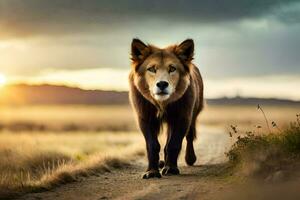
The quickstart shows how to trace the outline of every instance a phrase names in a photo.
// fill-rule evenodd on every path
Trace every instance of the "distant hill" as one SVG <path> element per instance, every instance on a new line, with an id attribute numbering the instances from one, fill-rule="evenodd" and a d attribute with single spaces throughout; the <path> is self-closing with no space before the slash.
<path id="1" fill-rule="evenodd" d="M 9 85 L 1 89 L 0 90 L 0 103 L 3 104 L 123 104 L 128 103 L 128 93 L 126 92 L 105 91 L 99 90 L 85 90 L 78 88 L 64 86 L 48 85 L 33 85 L 19 84 L 17 85 Z"/>
<path id="2" fill-rule="evenodd" d="M 97 90 L 86 90 L 78 88 L 72 87 L 52 85 L 36 85 L 18 84 L 16 85 L 10 85 L 0 88 L 0 104 L 13 104 L 11 105 L 20 104 L 100 104 L 128 104 L 128 92 L 109 91 Z M 283 99 L 278 99 L 272 98 L 268 99 L 256 98 L 243 98 L 241 97 L 227 98 L 223 98 L 211 99 L 207 99 L 206 102 L 211 105 L 255 105 L 259 104 L 266 105 L 300 105 L 300 101 L 295 101 Z"/>

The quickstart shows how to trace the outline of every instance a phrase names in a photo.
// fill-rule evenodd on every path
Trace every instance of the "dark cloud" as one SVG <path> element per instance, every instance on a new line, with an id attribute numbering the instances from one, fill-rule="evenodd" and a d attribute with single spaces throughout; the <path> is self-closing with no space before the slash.
<path id="1" fill-rule="evenodd" d="M 155 20 L 170 22 L 178 21 L 190 23 L 208 23 L 230 21 L 238 20 L 246 18 L 256 18 L 272 14 L 278 15 L 278 19 L 287 22 L 293 22 L 299 19 L 299 16 L 295 10 L 284 9 L 283 13 L 281 8 L 285 8 L 299 0 L 225 0 L 181 0 L 173 1 L 169 0 L 161 1 L 155 0 L 151 1 L 131 0 L 88 0 L 90 1 L 79 0 L 0 0 L 0 29 L 6 31 L 1 31 L 0 36 L 5 37 L 23 35 L 21 36 L 40 34 L 60 34 L 82 32 L 92 30 L 90 29 L 112 30 L 121 26 L 129 26 L 135 24 L 144 23 L 148 21 Z"/>

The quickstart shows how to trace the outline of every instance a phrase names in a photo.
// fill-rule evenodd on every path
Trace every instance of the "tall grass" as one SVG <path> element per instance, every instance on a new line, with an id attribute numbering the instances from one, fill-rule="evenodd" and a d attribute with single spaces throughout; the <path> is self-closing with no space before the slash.
<path id="1" fill-rule="evenodd" d="M 144 150 L 142 145 L 143 141 L 139 134 L 131 133 L 113 133 L 108 132 L 91 134 L 79 133 L 70 134 L 66 133 L 57 134 L 29 133 L 20 133 L 16 135 L 8 132 L 0 133 L 0 198 L 8 198 L 21 193 L 31 191 L 36 191 L 53 188 L 54 186 L 78 180 L 84 177 L 101 173 L 110 172 L 112 169 L 119 168 L 129 167 L 131 160 L 143 154 Z"/>
<path id="2" fill-rule="evenodd" d="M 294 166 L 295 163 L 299 163 L 300 153 L 300 125 L 298 122 L 298 115 L 297 117 L 297 121 L 292 123 L 287 127 L 274 133 L 270 134 L 247 134 L 242 137 L 239 137 L 230 150 L 227 154 L 229 159 L 229 163 L 239 172 L 243 173 L 243 175 L 259 175 L 263 177 L 267 176 L 271 173 L 282 170 L 287 170 Z"/>

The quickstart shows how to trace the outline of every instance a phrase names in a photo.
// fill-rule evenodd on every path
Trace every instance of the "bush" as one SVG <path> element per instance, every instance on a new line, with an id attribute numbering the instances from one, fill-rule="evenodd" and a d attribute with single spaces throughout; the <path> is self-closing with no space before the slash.
<path id="1" fill-rule="evenodd" d="M 245 172 L 249 175 L 253 175 L 272 172 L 291 166 L 287 163 L 293 162 L 299 158 L 300 152 L 300 127 L 298 123 L 291 123 L 289 127 L 277 133 L 273 133 L 264 135 L 260 135 L 248 134 L 244 137 L 239 137 L 230 150 L 225 154 L 228 156 L 230 165 L 234 168 L 236 168 L 240 171 Z"/>

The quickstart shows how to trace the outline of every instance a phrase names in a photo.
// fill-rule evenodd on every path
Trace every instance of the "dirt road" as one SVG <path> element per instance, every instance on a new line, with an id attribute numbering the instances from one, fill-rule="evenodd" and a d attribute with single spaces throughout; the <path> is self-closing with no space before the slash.
<path id="1" fill-rule="evenodd" d="M 295 180 L 292 182 L 286 182 L 274 184 L 256 184 L 262 182 L 246 183 L 242 183 L 234 178 L 226 178 L 222 177 L 222 165 L 210 165 L 190 167 L 181 167 L 182 174 L 178 176 L 170 176 L 159 179 L 155 179 L 145 180 L 141 179 L 141 172 L 145 169 L 141 163 L 137 163 L 136 167 L 116 171 L 98 176 L 91 177 L 82 181 L 61 186 L 50 191 L 39 193 L 28 194 L 20 198 L 20 200 L 93 200 L 113 199 L 122 200 L 132 199 L 137 200 L 152 200 L 161 199 L 166 200 L 173 199 L 184 200 L 186 199 L 191 200 L 253 200 L 279 200 L 283 199 L 290 200 L 296 200 L 300 199 L 299 187 L 300 179 Z"/>
<path id="2" fill-rule="evenodd" d="M 187 167 L 183 161 L 184 153 L 182 152 L 179 163 L 181 174 L 177 176 L 165 176 L 160 179 L 150 179 L 148 180 L 140 179 L 146 167 L 146 163 L 145 159 L 135 160 L 128 168 L 116 170 L 96 176 L 85 178 L 79 181 L 64 185 L 45 192 L 27 194 L 19 198 L 19 200 L 77 200 L 126 199 L 146 199 L 160 199 L 182 199 L 220 200 L 221 199 L 239 200 L 243 199 L 248 200 L 252 199 L 261 200 L 270 199 L 275 200 L 284 199 L 289 200 L 300 199 L 300 193 L 298 189 L 300 182 L 300 176 L 292 181 L 288 181 L 277 183 L 265 183 L 264 181 L 244 182 L 236 176 L 224 175 L 226 169 L 223 164 L 226 160 L 224 153 L 228 150 L 233 142 L 224 131 L 218 129 L 206 128 L 202 128 L 195 146 L 198 158 L 195 166 L 191 167 Z"/>
<path id="3" fill-rule="evenodd" d="M 59 200 L 80 199 L 96 200 L 103 199 L 199 199 L 198 197 L 204 197 L 200 199 L 213 199 L 218 196 L 219 193 L 225 190 L 228 184 L 224 180 L 212 177 L 214 171 L 220 167 L 218 166 L 208 166 L 184 167 L 181 168 L 182 175 L 178 176 L 170 176 L 157 179 L 145 180 L 141 179 L 141 173 L 145 168 L 141 165 L 136 167 L 123 170 L 119 170 L 98 176 L 91 177 L 82 181 L 64 185 L 51 191 L 44 192 L 40 193 L 28 194 L 19 199 L 39 200 L 38 199 L 52 200 L 55 199 Z"/>
<path id="4" fill-rule="evenodd" d="M 145 159 L 135 161 L 130 168 L 119 170 L 115 170 L 111 172 L 83 179 L 82 181 L 67 184 L 46 192 L 27 194 L 19 199 L 29 199 L 35 200 L 40 199 L 51 200 L 55 199 L 59 200 L 80 199 L 96 200 L 103 199 L 200 199 L 213 199 L 219 196 L 230 184 L 224 178 L 216 177 L 222 167 L 221 163 L 226 160 L 224 153 L 230 146 L 231 141 L 226 133 L 220 129 L 202 128 L 202 134 L 199 134 L 198 139 L 195 144 L 195 148 L 197 153 L 198 159 L 195 167 L 187 167 L 183 161 L 183 151 L 180 158 L 180 164 L 181 175 L 177 176 L 169 176 L 159 179 L 141 180 L 142 173 L 145 171 L 146 163 Z"/>

